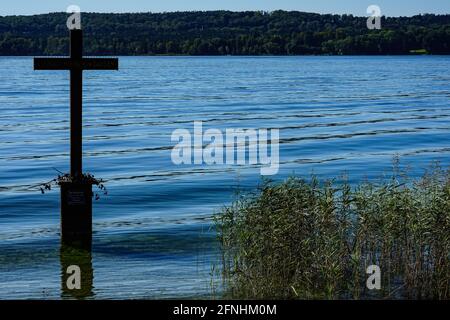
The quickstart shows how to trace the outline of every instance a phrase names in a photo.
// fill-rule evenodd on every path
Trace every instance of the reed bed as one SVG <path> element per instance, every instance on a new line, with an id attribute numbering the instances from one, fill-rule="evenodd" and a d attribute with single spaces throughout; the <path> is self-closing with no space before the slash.
<path id="1" fill-rule="evenodd" d="M 217 214 L 215 220 L 222 251 L 222 277 L 226 297 L 249 299 L 450 299 L 450 270 L 449 265 L 450 243 L 450 173 L 435 165 L 420 178 L 411 180 L 396 164 L 391 177 L 375 182 L 366 181 L 356 185 L 350 185 L 346 178 L 322 181 L 315 176 L 305 179 L 292 177 L 281 183 L 264 181 L 255 193 L 238 194 L 234 203 Z M 365 286 L 368 276 L 365 269 L 370 265 L 378 265 L 381 269 L 381 290 L 370 290 Z"/>

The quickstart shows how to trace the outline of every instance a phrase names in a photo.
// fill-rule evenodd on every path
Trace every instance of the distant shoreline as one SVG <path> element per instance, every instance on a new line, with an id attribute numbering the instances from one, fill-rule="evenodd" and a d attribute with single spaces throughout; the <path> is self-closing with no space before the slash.
<path id="1" fill-rule="evenodd" d="M 198 55 L 176 54 L 158 54 L 136 55 L 115 55 L 121 57 L 176 57 L 209 58 L 224 58 L 228 57 L 233 58 L 233 57 L 238 58 L 276 58 L 299 57 L 364 57 L 419 57 L 423 56 L 432 57 L 445 57 L 450 56 L 450 54 L 410 54 L 382 54 L 374 55 L 376 54 L 368 55 L 370 54 L 340 55 L 320 54 L 312 55 L 257 55 Z M 38 56 L 46 56 L 44 55 L 0 55 L 1 58 L 32 58 Z M 109 57 L 112 55 L 94 55 L 100 57 L 104 56 Z"/>
<path id="2" fill-rule="evenodd" d="M 274 12 L 254 11 L 237 12 L 227 11 L 195 11 L 191 12 L 110 14 L 102 13 L 83 13 L 81 20 L 85 36 L 84 49 L 86 55 L 155 56 L 173 55 L 192 56 L 266 56 L 343 55 L 398 55 L 423 54 L 446 55 L 450 54 L 450 14 L 444 15 L 427 14 L 408 17 L 381 17 L 380 29 L 368 29 L 368 17 L 358 17 L 346 15 L 320 14 L 279 10 Z M 30 16 L 12 16 L 0 17 L 0 55 L 9 56 L 66 55 L 68 51 L 68 33 L 66 22 L 68 16 L 65 12 Z"/>

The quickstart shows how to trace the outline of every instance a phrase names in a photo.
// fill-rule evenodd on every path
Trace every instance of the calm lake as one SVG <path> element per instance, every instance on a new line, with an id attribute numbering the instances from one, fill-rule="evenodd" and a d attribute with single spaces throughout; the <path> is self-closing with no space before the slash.
<path id="1" fill-rule="evenodd" d="M 120 57 L 120 71 L 85 71 L 84 92 L 84 170 L 105 179 L 109 194 L 94 202 L 93 275 L 92 298 L 144 298 L 207 297 L 221 288 L 210 281 L 220 263 L 215 235 L 211 228 L 211 216 L 223 206 L 231 202 L 236 188 L 253 190 L 261 180 L 258 166 L 206 165 L 174 165 L 171 159 L 171 133 L 178 128 L 193 131 L 193 121 L 202 120 L 204 129 L 249 128 L 280 128 L 280 171 L 271 179 L 280 180 L 292 175 L 307 176 L 313 172 L 323 177 L 334 177 L 347 172 L 351 181 L 378 179 L 390 171 L 393 155 L 398 154 L 413 176 L 421 175 L 432 161 L 439 160 L 444 167 L 450 165 L 450 57 L 432 56 L 411 57 Z M 34 71 L 31 57 L 0 57 L 0 298 L 61 298 L 61 264 L 59 248 L 59 191 L 55 190 L 42 195 L 37 186 L 69 170 L 69 73 L 62 71 Z"/>

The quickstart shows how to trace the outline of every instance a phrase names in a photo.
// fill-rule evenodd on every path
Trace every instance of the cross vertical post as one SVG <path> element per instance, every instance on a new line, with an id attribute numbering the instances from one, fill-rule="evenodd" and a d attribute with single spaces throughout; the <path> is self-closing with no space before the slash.
<path id="1" fill-rule="evenodd" d="M 82 172 L 82 75 L 83 69 L 74 67 L 70 71 L 70 139 L 71 143 L 70 152 L 70 171 L 72 176 L 79 176 Z M 81 63 L 83 46 L 82 39 L 82 31 L 74 29 L 70 33 L 70 58 L 74 61 Z"/>

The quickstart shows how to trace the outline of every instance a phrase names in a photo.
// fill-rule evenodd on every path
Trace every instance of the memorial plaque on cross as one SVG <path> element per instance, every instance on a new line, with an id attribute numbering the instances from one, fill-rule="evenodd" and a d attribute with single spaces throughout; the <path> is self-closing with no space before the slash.
<path id="1" fill-rule="evenodd" d="M 82 76 L 84 70 L 118 70 L 118 58 L 105 58 L 83 57 L 83 38 L 81 29 L 72 29 L 70 32 L 70 57 L 40 57 L 34 58 L 34 70 L 66 70 L 70 71 L 70 177 L 69 181 L 61 182 L 61 240 L 63 244 L 67 244 L 73 246 L 81 246 L 90 249 L 92 238 L 92 183 L 83 181 L 82 154 Z"/>

